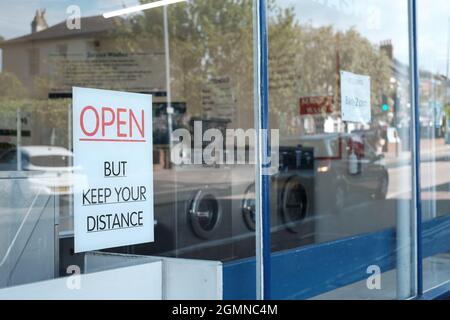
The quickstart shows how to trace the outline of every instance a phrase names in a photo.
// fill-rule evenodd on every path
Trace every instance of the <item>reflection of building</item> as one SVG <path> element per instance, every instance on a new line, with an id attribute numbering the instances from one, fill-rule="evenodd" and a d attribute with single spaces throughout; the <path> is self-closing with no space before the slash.
<path id="1" fill-rule="evenodd" d="M 3 42 L 1 46 L 3 50 L 3 71 L 14 74 L 23 83 L 28 91 L 34 95 L 56 97 L 69 96 L 72 86 L 81 85 L 91 87 L 155 93 L 162 95 L 165 91 L 164 82 L 164 51 L 156 48 L 151 51 L 130 53 L 125 50 L 119 50 L 116 39 L 111 36 L 111 32 L 125 23 L 122 19 L 105 19 L 101 16 L 97 16 L 82 18 L 80 24 L 82 28 L 69 30 L 65 21 L 50 27 L 45 23 L 45 10 L 38 10 L 33 20 L 30 34 Z M 40 79 L 39 85 L 35 82 Z"/>
<path id="2" fill-rule="evenodd" d="M 448 91 L 450 84 L 446 76 L 430 72 L 425 70 L 420 70 L 420 94 L 421 98 L 420 105 L 420 121 L 422 129 L 422 135 L 429 138 L 434 136 L 440 138 L 445 135 L 446 117 L 444 110 L 448 97 Z"/>
<path id="3" fill-rule="evenodd" d="M 50 57 L 57 55 L 62 56 L 66 56 L 72 54 L 80 54 L 102 50 L 106 50 L 111 47 L 111 43 L 107 40 L 106 35 L 109 30 L 113 29 L 119 20 L 104 19 L 100 16 L 94 17 L 83 18 L 81 22 L 81 29 L 69 30 L 66 25 L 65 21 L 48 28 L 44 17 L 45 11 L 37 11 L 32 23 L 31 33 L 27 35 L 5 41 L 1 45 L 3 52 L 3 71 L 11 73 L 18 77 L 29 91 L 34 93 L 34 80 L 38 77 L 44 77 L 49 76 L 50 66 Z"/>
<path id="4" fill-rule="evenodd" d="M 52 98 L 71 97 L 71 86 L 87 86 L 90 82 L 85 78 L 98 79 L 96 75 L 100 74 L 99 70 L 102 65 L 102 59 L 90 59 L 91 64 L 89 72 L 83 75 L 83 61 L 87 56 L 102 52 L 112 52 L 115 44 L 107 38 L 110 31 L 122 22 L 121 20 L 105 19 L 101 17 L 88 17 L 81 20 L 81 29 L 69 30 L 65 21 L 49 27 L 45 18 L 45 10 L 37 10 L 31 24 L 31 29 L 29 34 L 16 38 L 7 40 L 1 43 L 2 55 L 2 71 L 13 75 L 21 82 L 30 98 L 39 98 L 44 100 L 31 100 L 33 124 L 31 130 L 31 136 L 22 136 L 22 143 L 26 145 L 33 144 L 37 145 L 58 144 L 67 145 L 68 134 L 67 130 L 66 117 L 53 116 L 53 122 L 48 120 L 51 113 L 56 114 L 61 111 L 66 112 L 67 102 L 51 101 L 44 98 Z M 16 137 L 8 137 L 3 134 L 1 140 L 9 139 L 14 144 Z M 12 130 L 11 125 L 2 124 L 1 130 Z M 112 58 L 105 58 L 103 62 L 111 62 Z M 97 68 L 92 66 L 92 62 L 97 62 Z M 100 88 L 108 85 L 99 83 Z M 23 96 L 14 96 L 16 100 Z M 3 117 L 7 116 L 2 109 Z M 117 64 L 122 62 L 116 58 Z M 78 68 L 74 68 L 74 64 L 78 64 Z"/>
<path id="5" fill-rule="evenodd" d="M 33 33 L 42 31 L 48 28 L 48 25 L 45 18 L 45 14 L 46 10 L 45 9 L 43 10 L 37 10 L 34 18 L 31 24 L 31 32 Z"/>

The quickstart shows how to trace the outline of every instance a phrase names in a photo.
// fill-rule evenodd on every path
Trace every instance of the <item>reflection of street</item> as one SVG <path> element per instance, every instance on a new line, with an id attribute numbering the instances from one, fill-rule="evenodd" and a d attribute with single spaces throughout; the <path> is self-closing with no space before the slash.
<path id="1" fill-rule="evenodd" d="M 438 199 L 450 199 L 450 162 L 446 161 L 441 161 L 437 162 L 422 162 L 421 167 L 422 200 L 433 200 L 431 189 L 433 186 L 443 190 L 436 193 Z M 388 169 L 391 180 L 388 195 L 388 199 L 411 199 L 411 185 L 410 181 L 405 181 L 405 177 L 410 176 L 411 166 L 407 165 Z M 442 186 L 447 186 L 447 190 L 442 189 Z M 433 171 L 435 174 L 435 179 L 433 182 Z"/>
<path id="2" fill-rule="evenodd" d="M 396 213 L 400 210 L 410 210 L 411 192 L 411 176 L 410 152 L 400 154 L 399 157 L 386 157 L 389 176 L 389 187 L 386 200 L 352 202 L 335 214 L 317 215 L 316 242 L 330 241 L 345 237 L 366 233 L 378 231 L 396 226 Z M 448 214 L 450 210 L 450 145 L 444 145 L 443 141 L 438 140 L 436 145 L 432 145 L 429 140 L 422 141 L 421 162 L 422 209 L 424 220 L 437 216 Z"/>

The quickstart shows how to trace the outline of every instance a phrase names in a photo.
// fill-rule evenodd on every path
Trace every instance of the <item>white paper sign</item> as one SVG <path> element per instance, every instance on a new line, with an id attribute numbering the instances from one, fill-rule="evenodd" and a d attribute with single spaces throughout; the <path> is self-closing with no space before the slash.
<path id="1" fill-rule="evenodd" d="M 367 124 L 371 122 L 371 81 L 369 76 L 359 75 L 344 71 L 341 71 L 341 95 L 342 117 L 342 121 L 362 123 Z"/>
<path id="2" fill-rule="evenodd" d="M 73 131 L 74 167 L 86 176 L 88 182 L 81 192 L 74 193 L 74 218 L 75 252 L 82 252 L 150 242 L 154 242 L 153 183 L 152 113 L 152 96 L 139 94 L 73 87 Z"/>

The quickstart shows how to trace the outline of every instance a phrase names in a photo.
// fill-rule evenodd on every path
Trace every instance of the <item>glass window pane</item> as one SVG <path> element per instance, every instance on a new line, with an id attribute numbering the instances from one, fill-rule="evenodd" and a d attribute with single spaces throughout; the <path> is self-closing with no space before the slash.
<path id="1" fill-rule="evenodd" d="M 411 108 L 410 97 L 407 1 L 309 1 L 269 0 L 269 85 L 271 128 L 280 131 L 280 164 L 277 173 L 272 176 L 271 201 L 273 298 L 322 299 L 390 299 L 410 297 L 414 293 L 412 235 L 413 208 L 411 204 Z"/>
<path id="2" fill-rule="evenodd" d="M 442 284 L 450 279 L 449 266 L 449 249 L 447 240 L 450 191 L 450 165 L 448 155 L 450 151 L 450 128 L 448 120 L 450 116 L 449 101 L 449 61 L 450 4 L 441 2 L 439 7 L 431 6 L 423 1 L 418 1 L 418 48 L 420 68 L 420 121 L 421 135 L 420 139 L 421 153 L 421 177 L 422 207 L 423 267 L 424 289 L 426 291 Z"/>

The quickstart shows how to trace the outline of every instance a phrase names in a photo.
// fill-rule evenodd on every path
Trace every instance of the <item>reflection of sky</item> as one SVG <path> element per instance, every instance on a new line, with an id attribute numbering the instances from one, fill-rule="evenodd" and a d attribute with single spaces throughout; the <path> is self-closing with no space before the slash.
<path id="1" fill-rule="evenodd" d="M 294 7 L 299 23 L 308 23 L 314 26 L 333 25 L 336 29 L 345 30 L 353 26 L 374 44 L 378 44 L 385 40 L 391 40 L 394 46 L 394 56 L 407 64 L 409 55 L 408 44 L 408 9 L 407 0 L 296 0 L 276 0 L 276 3 L 286 7 Z M 419 18 L 419 60 L 420 65 L 430 70 L 446 74 L 448 35 L 450 12 L 450 0 L 419 0 L 418 14 Z"/>
<path id="2" fill-rule="evenodd" d="M 377 44 L 385 40 L 392 40 L 396 58 L 404 62 L 408 62 L 408 49 L 407 0 L 276 0 L 277 4 L 283 7 L 294 6 L 298 20 L 302 23 L 309 23 L 315 26 L 332 25 L 339 29 L 344 30 L 353 26 L 373 43 Z M 80 7 L 83 16 L 99 15 L 107 11 L 118 9 L 124 5 L 129 6 L 137 4 L 139 0 L 0 0 L 0 35 L 8 39 L 30 33 L 30 24 L 37 8 L 47 8 L 46 18 L 50 26 L 64 20 L 67 16 L 66 11 L 68 6 L 75 4 Z M 448 28 L 450 13 L 450 0 L 419 0 L 419 19 L 420 64 L 433 71 L 438 70 L 445 74 L 447 59 Z M 213 1 L 224 1 L 222 0 L 209 0 Z"/>

